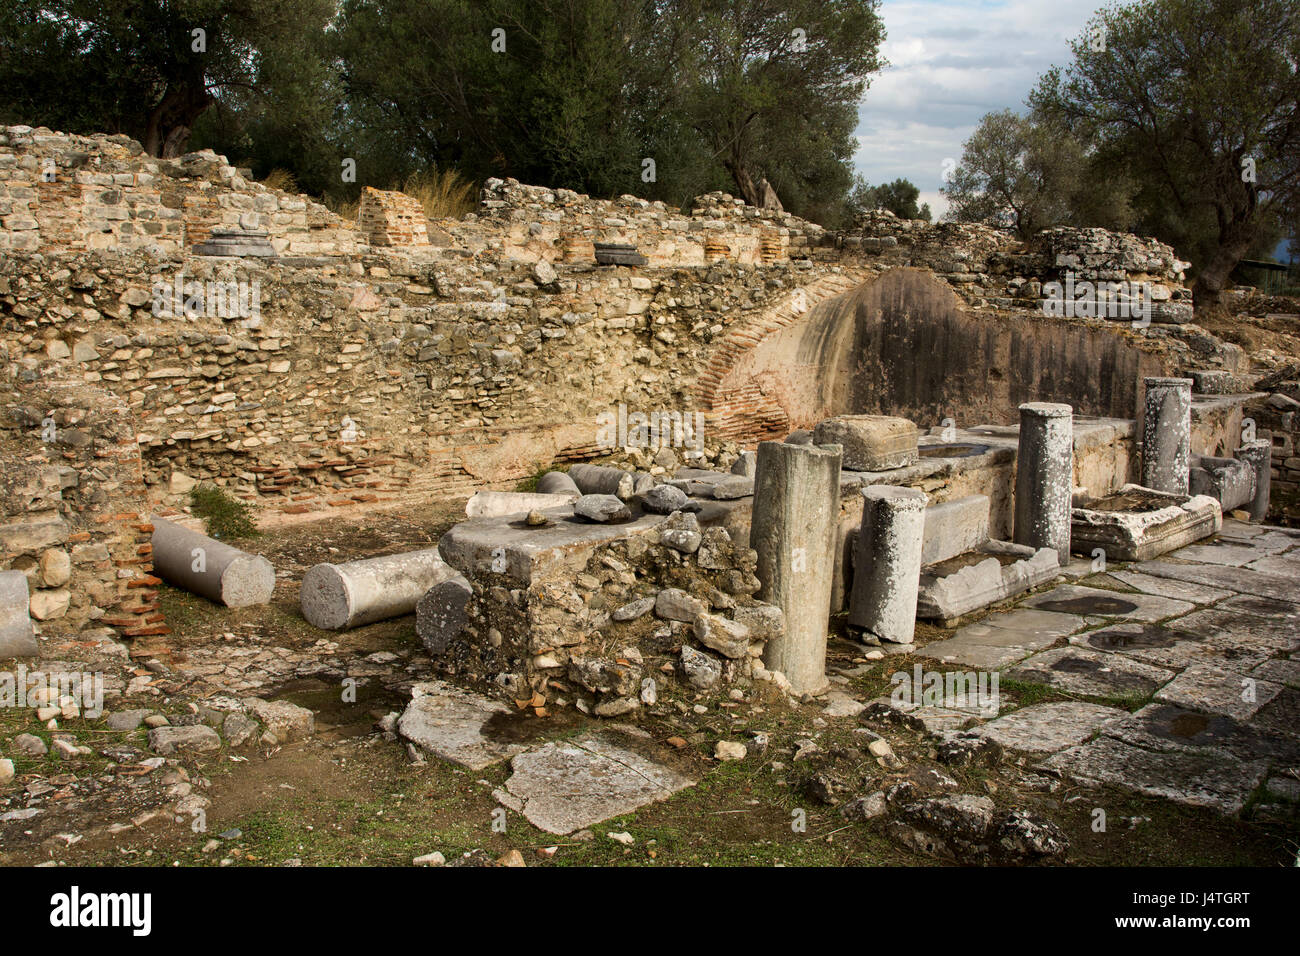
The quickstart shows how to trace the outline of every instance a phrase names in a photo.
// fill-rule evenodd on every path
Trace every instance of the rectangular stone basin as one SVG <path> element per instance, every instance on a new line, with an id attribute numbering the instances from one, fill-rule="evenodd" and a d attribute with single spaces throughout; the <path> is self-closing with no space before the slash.
<path id="1" fill-rule="evenodd" d="M 952 626 L 964 616 L 1053 580 L 1060 572 L 1058 555 L 1053 548 L 1039 549 L 990 539 L 980 546 L 922 568 L 919 585 L 917 618 L 940 621 L 945 626 Z"/>
<path id="2" fill-rule="evenodd" d="M 1097 548 L 1103 549 L 1108 561 L 1144 561 L 1215 534 L 1222 527 L 1222 512 L 1219 502 L 1206 495 L 1187 496 L 1163 493 L 1128 483 L 1115 493 L 1076 504 L 1072 509 L 1071 548 L 1073 553 L 1090 557 Z"/>

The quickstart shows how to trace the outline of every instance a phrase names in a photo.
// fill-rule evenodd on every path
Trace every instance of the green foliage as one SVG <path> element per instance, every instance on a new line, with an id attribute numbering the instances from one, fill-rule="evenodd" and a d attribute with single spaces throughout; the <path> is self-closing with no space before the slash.
<path id="1" fill-rule="evenodd" d="M 0 120 L 47 125 L 64 131 L 125 133 L 139 140 L 153 156 L 174 156 L 184 152 L 195 123 L 222 95 L 237 99 L 278 93 L 285 105 L 294 101 L 287 92 L 313 73 L 309 62 L 315 51 L 309 37 L 322 31 L 334 5 L 328 0 L 286 0 L 272 4 L 251 0 L 9 0 L 0 7 Z"/>
<path id="2" fill-rule="evenodd" d="M 902 178 L 873 187 L 862 177 L 857 176 L 849 200 L 849 207 L 853 214 L 876 209 L 885 209 L 904 219 L 931 221 L 932 215 L 928 203 L 918 204 L 920 189 L 908 179 Z"/>
<path id="3" fill-rule="evenodd" d="M 157 156 L 210 147 L 263 177 L 282 169 L 307 193 L 324 196 L 336 208 L 356 200 L 362 185 L 389 186 L 413 176 L 458 175 L 467 183 L 498 175 L 604 197 L 631 193 L 681 206 L 700 193 L 723 188 L 757 204 L 774 192 L 791 212 L 834 225 L 844 214 L 859 102 L 870 76 L 883 66 L 877 51 L 884 36 L 877 0 L 345 0 L 132 0 L 13 0 L 0 11 L 0 119 L 80 132 L 126 132 Z M 343 181 L 341 163 L 355 161 L 356 181 Z M 194 30 L 204 30 L 205 49 L 196 49 Z"/>
<path id="4" fill-rule="evenodd" d="M 198 484 L 190 490 L 190 499 L 193 512 L 203 519 L 206 531 L 211 537 L 225 541 L 258 537 L 260 533 L 253 518 L 252 506 L 235 498 L 223 489 L 214 485 Z"/>
<path id="5" fill-rule="evenodd" d="M 1043 229 L 1058 225 L 1099 226 L 1115 229 L 1126 229 L 1132 221 L 1130 198 L 1133 187 L 1119 174 L 1104 182 L 1089 147 L 1063 127 L 1040 116 L 1023 116 L 1009 110 L 987 113 L 963 147 L 962 159 L 942 191 L 951 203 L 950 218 L 964 222 L 984 222 L 1014 229 L 1026 238 Z"/>
<path id="6" fill-rule="evenodd" d="M 1134 205 L 1140 230 L 1171 243 L 1195 264 L 1197 301 L 1214 301 L 1235 263 L 1252 250 L 1266 248 L 1295 221 L 1293 213 L 1300 195 L 1300 70 L 1300 0 L 1145 0 L 1136 4 L 1103 8 L 1072 47 L 1073 62 L 1044 74 L 1029 99 L 1034 110 L 1097 148 L 1092 158 L 1102 182 L 1118 174 L 1135 182 Z"/>

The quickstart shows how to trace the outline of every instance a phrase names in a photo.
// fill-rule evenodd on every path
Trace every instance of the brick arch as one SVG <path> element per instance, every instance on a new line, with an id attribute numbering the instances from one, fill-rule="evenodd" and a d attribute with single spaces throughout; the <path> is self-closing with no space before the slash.
<path id="1" fill-rule="evenodd" d="M 728 332 L 698 381 L 697 396 L 712 436 L 747 442 L 784 435 L 837 414 L 881 413 L 905 416 L 924 426 L 953 415 L 960 423 L 1014 423 L 1020 402 L 1039 400 L 1068 401 L 1082 414 L 1131 417 L 1141 375 L 1158 374 L 1163 362 L 1106 324 L 1053 318 L 1033 310 L 989 310 L 972 308 L 943 278 L 924 268 L 899 267 L 880 272 L 864 269 L 833 274 L 794 292 L 778 306 L 754 314 Z M 795 300 L 802 291 L 807 307 L 799 310 Z"/>
<path id="2" fill-rule="evenodd" d="M 718 344 L 697 380 L 695 398 L 699 408 L 705 413 L 710 435 L 722 438 L 753 440 L 788 434 L 790 419 L 787 409 L 771 388 L 738 373 L 738 366 L 747 355 L 772 336 L 807 321 L 819 305 L 839 298 L 874 275 L 876 271 L 866 268 L 854 268 L 826 276 L 793 290 L 776 306 L 754 312 L 729 330 Z"/>

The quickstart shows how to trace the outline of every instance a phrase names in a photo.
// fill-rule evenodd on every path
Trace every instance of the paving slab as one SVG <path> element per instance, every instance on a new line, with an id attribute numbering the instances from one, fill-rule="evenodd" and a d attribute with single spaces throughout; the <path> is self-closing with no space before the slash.
<path id="1" fill-rule="evenodd" d="M 1007 677 L 1023 681 L 1049 685 L 1070 693 L 1099 697 L 1120 695 L 1146 697 L 1176 676 L 1173 671 L 1117 654 L 1102 652 L 1083 647 L 1069 646 L 1046 650 L 1034 655 L 1006 672 Z"/>
<path id="2" fill-rule="evenodd" d="M 1187 668 L 1172 681 L 1159 690 L 1154 697 L 1157 701 L 1207 713 L 1220 714 L 1242 720 L 1248 719 L 1283 690 L 1284 686 L 1210 664 L 1196 664 Z"/>
<path id="3" fill-rule="evenodd" d="M 1261 707 L 1253 717 L 1251 722 L 1260 732 L 1284 736 L 1300 742 L 1300 690 L 1285 686 L 1272 700 Z"/>
<path id="4" fill-rule="evenodd" d="M 1163 578 L 1128 570 L 1110 572 L 1107 576 L 1144 593 L 1200 604 L 1210 604 L 1232 596 L 1237 592 L 1221 588 L 1216 588 L 1168 578 Z"/>
<path id="5" fill-rule="evenodd" d="M 1246 672 L 1270 659 L 1273 654 L 1272 649 L 1243 647 L 1232 635 L 1214 630 L 1180 630 L 1167 624 L 1136 622 L 1120 622 L 1071 636 L 1068 641 L 1073 645 L 1107 653 L 1118 653 L 1155 666 L 1178 671 L 1197 663 L 1215 663 Z"/>
<path id="6" fill-rule="evenodd" d="M 1293 763 L 1300 759 L 1300 741 L 1288 735 L 1262 730 L 1258 727 L 1223 715 L 1207 714 L 1164 703 L 1152 703 L 1126 717 L 1106 725 L 1102 730 L 1103 734 L 1149 750 L 1192 752 L 1207 748 L 1224 751 L 1244 760 L 1265 759 Z"/>
<path id="7" fill-rule="evenodd" d="M 1288 554 L 1279 556 L 1267 556 L 1253 561 L 1245 566 L 1248 570 L 1272 574 L 1289 575 L 1295 578 L 1300 578 L 1300 556 L 1293 556 Z"/>
<path id="8" fill-rule="evenodd" d="M 979 622 L 962 627 L 949 639 L 924 646 L 916 651 L 916 655 L 951 663 L 963 664 L 979 668 L 1000 669 L 1052 644 L 1083 626 L 1085 621 L 1081 616 L 1027 608 L 993 614 Z"/>
<path id="9" fill-rule="evenodd" d="M 1253 547 L 1219 542 L 1204 544 L 1198 544 L 1182 548 L 1168 553 L 1167 558 L 1232 567 L 1240 567 L 1261 557 L 1261 553 Z"/>
<path id="10" fill-rule="evenodd" d="M 1114 786 L 1188 805 L 1212 808 L 1226 815 L 1237 814 L 1266 776 L 1268 760 L 1242 760 L 1231 753 L 1208 747 L 1193 752 L 1147 750 L 1103 734 L 1095 740 L 1054 754 L 1039 765 L 1041 769 L 1087 783 Z"/>
<path id="11" fill-rule="evenodd" d="M 1195 612 L 1165 623 L 1170 627 L 1183 631 L 1207 635 L 1214 634 L 1230 640 L 1234 646 L 1244 649 L 1266 650 L 1272 653 L 1300 650 L 1300 632 L 1295 623 L 1282 616 L 1264 616 L 1245 610 L 1239 605 L 1230 606 L 1226 602 L 1218 606 Z"/>
<path id="12" fill-rule="evenodd" d="M 1160 560 L 1139 562 L 1133 568 L 1142 573 L 1253 594 L 1285 601 L 1297 594 L 1297 583 L 1292 577 L 1224 566 L 1201 564 L 1184 564 Z"/>
<path id="13" fill-rule="evenodd" d="M 496 727 L 507 722 L 515 714 L 504 704 L 440 681 L 414 684 L 411 700 L 398 722 L 397 730 L 401 736 L 441 758 L 475 770 L 480 770 L 505 760 L 527 749 L 528 744 L 510 740 L 494 731 Z"/>
<path id="14" fill-rule="evenodd" d="M 1035 705 L 1007 714 L 976 728 L 972 732 L 992 740 L 1009 749 L 1031 753 L 1053 753 L 1084 742 L 1110 721 L 1128 717 L 1128 711 L 1085 702 L 1070 701 Z"/>
<path id="15" fill-rule="evenodd" d="M 695 779 L 629 748 L 630 740 L 610 733 L 593 733 L 563 741 L 550 742 L 539 748 L 516 755 L 512 760 L 512 774 L 494 794 L 502 803 L 523 814 L 534 826 L 553 834 L 567 834 L 664 799 L 696 783 Z"/>
<path id="16" fill-rule="evenodd" d="M 1193 603 L 1149 594 L 1114 591 L 1072 584 L 1063 584 L 1049 592 L 1036 596 L 1025 602 L 1024 606 L 1059 612 L 1091 616 L 1116 617 L 1137 621 L 1154 621 L 1187 613 L 1196 607 Z"/>
<path id="17" fill-rule="evenodd" d="M 1271 659 L 1260 664 L 1252 670 L 1252 674 L 1258 678 L 1286 685 L 1291 687 L 1300 688 L 1300 660 L 1287 660 Z"/>

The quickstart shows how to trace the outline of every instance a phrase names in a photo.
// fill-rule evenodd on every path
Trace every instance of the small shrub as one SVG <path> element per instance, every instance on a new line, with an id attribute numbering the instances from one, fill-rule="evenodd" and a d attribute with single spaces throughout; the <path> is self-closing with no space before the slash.
<path id="1" fill-rule="evenodd" d="M 299 187 L 295 177 L 290 171 L 282 168 L 274 168 L 262 181 L 263 186 L 289 193 L 299 193 Z"/>
<path id="2" fill-rule="evenodd" d="M 475 184 L 461 177 L 455 170 L 445 169 L 439 171 L 431 169 L 409 176 L 401 186 L 401 191 L 419 200 L 428 219 L 459 218 L 475 210 L 477 206 Z"/>
<path id="3" fill-rule="evenodd" d="M 253 510 L 250 505 L 235 498 L 218 486 L 201 484 L 191 488 L 190 497 L 193 512 L 204 520 L 205 529 L 208 535 L 219 540 L 233 540 L 256 537 L 260 534 L 253 519 Z"/>

